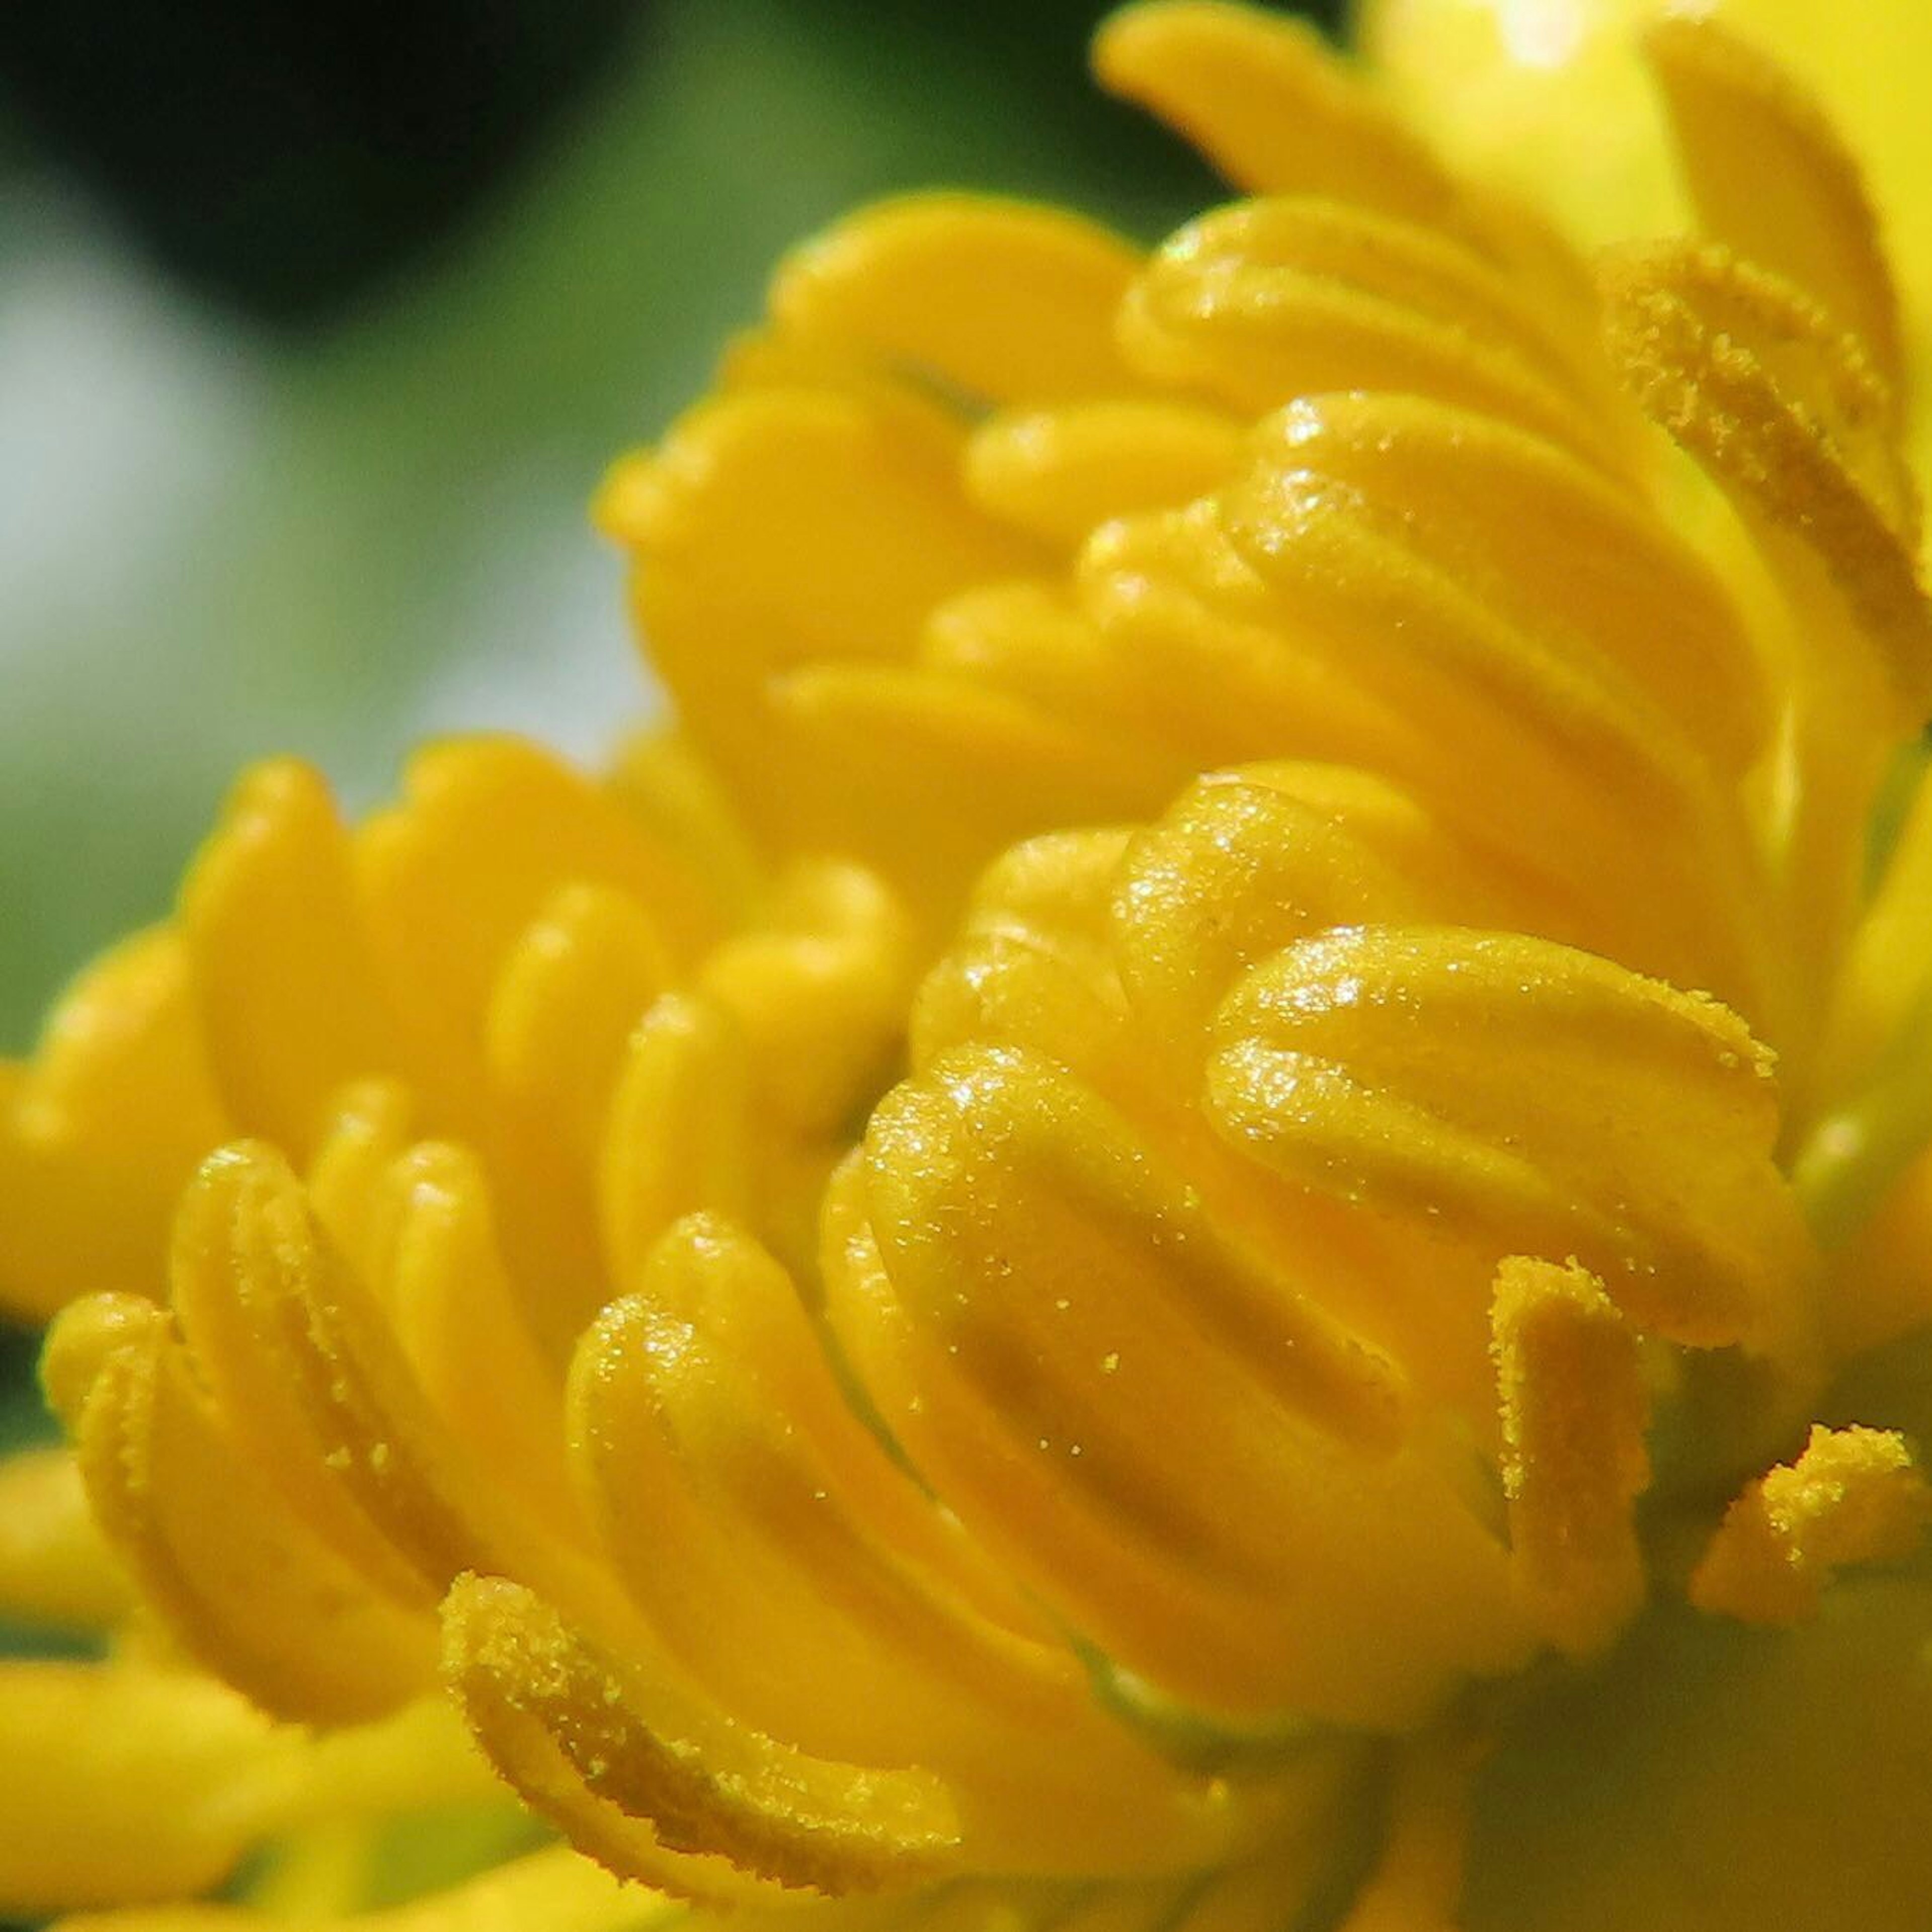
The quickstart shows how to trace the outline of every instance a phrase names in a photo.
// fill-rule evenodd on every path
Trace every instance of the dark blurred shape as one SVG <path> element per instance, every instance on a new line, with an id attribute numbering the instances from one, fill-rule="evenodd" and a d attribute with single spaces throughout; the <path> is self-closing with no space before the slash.
<path id="1" fill-rule="evenodd" d="M 638 0 L 9 0 L 0 7 L 0 95 L 33 145 L 100 196 L 148 250 L 199 290 L 259 319 L 280 322 L 327 318 L 389 278 L 483 197 L 542 128 L 589 79 L 641 10 Z"/>
<path id="2" fill-rule="evenodd" d="M 1108 97 L 1090 78 L 1089 48 L 1095 29 L 1126 0 L 779 0 L 799 21 L 819 22 L 825 31 L 871 35 L 880 61 L 941 61 L 957 87 L 978 91 L 988 100 L 988 167 L 995 167 L 1001 115 L 1048 115 L 1072 145 L 1172 206 L 1173 221 L 1227 197 L 1227 188 L 1186 143 L 1138 109 Z M 1249 0 L 1263 10 L 1300 16 L 1339 44 L 1357 0 Z M 1018 184 L 1025 190 L 1054 197 L 1060 184 L 1045 182 Z"/>
<path id="3" fill-rule="evenodd" d="M 87 185 L 149 253 L 199 292 L 261 321 L 290 326 L 326 321 L 406 272 L 415 259 L 490 196 L 650 10 L 643 0 L 0 0 L 0 100 L 30 147 Z M 1108 0 L 789 0 L 790 10 L 808 27 L 873 40 L 880 59 L 944 60 L 960 86 L 985 92 L 993 129 L 1002 113 L 1052 112 L 1108 162 L 1154 180 L 1175 176 L 1172 143 L 1082 84 L 1086 43 Z M 1336 32 L 1348 0 L 1304 0 L 1295 10 Z M 682 0 L 682 4 L 729 7 L 733 0 Z"/>

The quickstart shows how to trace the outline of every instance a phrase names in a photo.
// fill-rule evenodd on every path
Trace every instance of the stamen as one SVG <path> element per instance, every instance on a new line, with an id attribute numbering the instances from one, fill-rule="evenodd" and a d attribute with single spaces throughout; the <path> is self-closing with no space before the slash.
<path id="1" fill-rule="evenodd" d="M 1649 1414 L 1636 1335 L 1593 1276 L 1581 1268 L 1514 1256 L 1498 1269 L 1492 1318 L 1504 1440 L 1504 1474 L 1514 1552 L 1526 1586 L 1540 1602 L 1554 1641 L 1578 1654 L 1599 1648 L 1642 1603 L 1646 1584 L 1632 1508 L 1650 1479 L 1644 1436 Z"/>
<path id="2" fill-rule="evenodd" d="M 1813 1615 L 1834 1572 L 1850 1564 L 1900 1560 L 1912 1553 L 1932 1514 L 1932 1495 L 1910 1448 L 1898 1432 L 1857 1426 L 1834 1430 L 1816 1425 L 1803 1453 L 1791 1465 L 1778 1466 L 1749 1486 L 1732 1504 L 1690 1580 L 1690 1600 L 1704 1611 L 1755 1624 L 1790 1625 Z"/>

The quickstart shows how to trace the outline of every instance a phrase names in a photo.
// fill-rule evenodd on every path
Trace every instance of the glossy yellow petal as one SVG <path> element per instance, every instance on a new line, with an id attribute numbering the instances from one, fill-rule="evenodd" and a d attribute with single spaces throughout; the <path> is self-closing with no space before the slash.
<path id="1" fill-rule="evenodd" d="M 1048 402 L 1108 392 L 1126 380 L 1112 347 L 1112 313 L 1138 262 L 1134 250 L 1096 225 L 1048 207 L 958 194 L 932 194 L 883 202 L 850 217 L 794 253 L 779 268 L 771 290 L 770 310 L 778 329 L 851 346 L 896 372 L 932 381 L 969 399 Z"/>
<path id="2" fill-rule="evenodd" d="M 48 1376 L 70 1414 L 75 1392 L 86 1386 L 73 1424 L 82 1474 L 100 1526 L 150 1604 L 210 1667 L 273 1712 L 321 1722 L 356 1721 L 392 1708 L 424 1687 L 434 1669 L 434 1625 L 379 1594 L 292 1514 L 220 1421 L 160 1310 L 81 1303 L 62 1317 L 50 1340 Z"/>
<path id="3" fill-rule="evenodd" d="M 753 1896 L 770 1885 L 842 1894 L 925 1880 L 953 1862 L 958 1829 L 944 1786 L 916 1770 L 868 1770 L 814 1760 L 712 1713 L 668 1685 L 648 1682 L 575 1631 L 530 1592 L 505 1580 L 461 1578 L 446 1604 L 446 1672 L 488 1750 L 530 1801 L 561 1815 L 587 1850 L 606 1856 L 594 1820 L 610 1813 L 626 1828 L 620 1858 L 645 1838 L 662 1848 L 656 1868 L 640 1860 L 632 1874 L 698 1897 Z"/>
<path id="4" fill-rule="evenodd" d="M 134 1666 L 0 1661 L 0 1910 L 24 1919 L 89 1906 L 190 1898 L 223 1879 L 248 1846 L 254 1820 L 234 1801 L 237 1777 L 278 1750 L 270 1725 L 240 1696 L 202 1676 L 139 1669 Z"/>
<path id="5" fill-rule="evenodd" d="M 1452 218 L 1457 196 L 1447 173 L 1305 22 L 1220 0 L 1142 0 L 1116 13 L 1102 27 L 1092 50 L 1095 73 L 1102 85 L 1148 107 L 1176 127 L 1243 190 L 1324 195 L 1435 226 Z"/>
<path id="6" fill-rule="evenodd" d="M 1814 297 L 1865 345 L 1898 409 L 1904 369 L 1898 302 L 1857 164 L 1811 98 L 1748 43 L 1709 19 L 1664 18 L 1648 32 L 1643 48 L 1660 81 L 1700 222 L 1707 236 Z"/>
<path id="7" fill-rule="evenodd" d="M 748 1107 L 749 1076 L 742 1033 L 718 1001 L 699 995 L 673 994 L 656 1004 L 632 1035 L 613 1105 L 598 1177 L 601 1212 L 610 1280 L 623 1292 L 640 1277 L 657 1238 L 671 1222 L 685 1214 L 709 1209 L 748 1218 L 756 1186 Z"/>
<path id="8" fill-rule="evenodd" d="M 1169 400 L 1109 400 L 1048 410 L 1012 411 L 995 416 L 975 433 L 964 458 L 965 484 L 977 502 L 992 513 L 1052 542 L 1076 544 L 1094 528 L 1114 517 L 1184 503 L 1209 490 L 1232 469 L 1239 452 L 1239 432 L 1235 423 L 1218 412 Z"/>
<path id="9" fill-rule="evenodd" d="M 1228 410 L 1252 417 L 1306 396 L 1357 389 L 1413 394 L 1484 412 L 1557 440 L 1606 468 L 1618 464 L 1616 434 L 1599 412 L 1600 377 L 1548 322 L 1537 303 L 1488 264 L 1431 230 L 1322 201 L 1269 198 L 1214 212 L 1182 228 L 1157 252 L 1122 306 L 1122 342 L 1136 368 L 1151 380 L 1204 392 Z"/>
<path id="10" fill-rule="evenodd" d="M 398 1060 L 386 1002 L 374 974 L 357 907 L 347 840 L 320 774 L 291 760 L 257 767 L 240 782 L 182 889 L 181 928 L 189 952 L 197 1016 L 228 1114 L 245 1131 L 273 1138 L 302 1158 L 314 1148 L 336 1090 L 347 1081 L 393 1070 Z"/>
<path id="11" fill-rule="evenodd" d="M 182 944 L 175 933 L 162 928 L 130 938 L 89 968 L 55 1006 L 32 1060 L 0 1064 L 0 1306 L 26 1319 L 45 1319 L 73 1296 L 92 1292 L 158 1294 L 172 1201 L 197 1160 L 224 1136 L 225 1119 L 204 1064 Z"/>
<path id="12" fill-rule="evenodd" d="M 1803 1247 L 1793 1204 L 1770 1156 L 1778 1120 L 1768 1058 L 1735 1017 L 1712 1000 L 1642 980 L 1597 958 L 1517 935 L 1370 926 L 1300 942 L 1251 972 L 1219 1014 L 1208 1086 L 1213 1118 L 1238 1145 L 1297 1185 L 1430 1222 L 1442 1239 L 1558 1259 L 1574 1256 L 1604 1280 L 1612 1299 L 1646 1328 L 1696 1347 L 1736 1344 L 1781 1354 L 1803 1348 L 1804 1322 L 1797 1304 Z"/>
<path id="13" fill-rule="evenodd" d="M 474 1159 L 454 1147 L 429 1144 L 411 1150 L 393 1172 L 391 1184 L 406 1196 L 392 1252 L 388 1298 L 399 1343 L 425 1394 L 452 1433 L 469 1446 L 488 1480 L 563 1523 L 569 1522 L 569 1496 L 561 1456 L 562 1407 L 554 1373 L 537 1346 L 510 1284 L 491 1224 L 487 1186 Z"/>
<path id="14" fill-rule="evenodd" d="M 388 1597 L 428 1610 L 437 1591 L 371 1518 L 344 1478 L 351 1456 L 330 1412 L 330 1371 L 316 1360 L 308 1317 L 316 1272 L 339 1265 L 326 1256 L 301 1189 L 278 1156 L 245 1143 L 210 1156 L 184 1192 L 177 1218 L 170 1273 L 172 1310 L 200 1371 L 232 1432 L 258 1456 L 268 1481 L 302 1524 Z M 311 1394 L 319 1379 L 327 1394 Z"/>
<path id="15" fill-rule="evenodd" d="M 755 926 L 712 951 L 699 975 L 701 987 L 736 1020 L 758 1084 L 758 1112 L 767 1131 L 776 1124 L 801 1133 L 828 1135 L 840 1131 L 877 1090 L 898 1048 L 911 967 L 911 938 L 904 914 L 879 880 L 856 866 L 822 860 L 801 865 L 786 876 Z"/>
<path id="16" fill-rule="evenodd" d="M 1008 1048 L 960 1048 L 896 1090 L 873 1116 L 863 1173 L 867 1244 L 848 1236 L 828 1286 L 832 1317 L 896 1436 L 969 1526 L 1102 1650 L 1179 1701 L 1234 1714 L 1297 1709 L 1378 1723 L 1428 1702 L 1451 1655 L 1480 1671 L 1516 1652 L 1521 1641 L 1500 1589 L 1502 1553 L 1426 1456 L 1400 1448 L 1401 1389 L 1388 1365 L 1322 1312 L 1310 1280 L 1235 1238 L 1109 1108 L 1048 1064 Z M 1392 1546 L 1429 1552 L 1435 1622 L 1416 1631 L 1384 1567 Z M 1175 1418 L 1172 1430 L 1147 1431 L 1148 1415 Z M 1402 1624 L 1402 1638 L 1376 1636 L 1385 1619 Z"/>
<path id="17" fill-rule="evenodd" d="M 855 854 L 900 886 L 930 931 L 940 932 L 979 867 L 1006 843 L 1040 830 L 1118 818 L 1151 807 L 1166 788 L 1172 766 L 1149 764 L 1133 743 L 1088 730 L 1031 703 L 942 668 L 826 665 L 788 679 L 778 694 L 796 744 L 809 751 L 829 845 Z"/>
<path id="18" fill-rule="evenodd" d="M 610 885 L 572 884 L 554 896 L 508 950 L 488 1001 L 484 1042 L 494 1116 L 482 1139 L 496 1180 L 496 1206 L 512 1273 L 531 1328 L 560 1359 L 605 1294 L 596 1208 L 596 1169 L 631 1034 L 656 999 L 681 976 L 659 922 L 634 896 Z"/>
<path id="19" fill-rule="evenodd" d="M 693 1217 L 669 1233 L 654 1256 L 644 1293 L 608 1309 L 579 1354 L 572 1379 L 573 1440 L 596 1494 L 614 1562 L 658 1630 L 712 1693 L 742 1719 L 820 1754 L 866 1762 L 919 1762 L 947 1778 L 976 1858 L 1004 1870 L 1171 1868 L 1225 1844 L 1237 1814 L 1203 1782 L 1171 1772 L 1096 1710 L 1081 1664 L 1043 1628 L 850 1412 L 790 1281 L 742 1235 L 712 1217 Z"/>
<path id="20" fill-rule="evenodd" d="M 1832 1430 L 1814 1425 L 1803 1454 L 1753 1483 L 1732 1505 L 1690 1581 L 1690 1598 L 1700 1609 L 1756 1624 L 1790 1624 L 1815 1613 L 1833 1573 L 1847 1564 L 1898 1561 L 1912 1554 L 1932 1516 L 1932 1494 L 1910 1448 L 1897 1432 L 1858 1427 Z"/>
<path id="21" fill-rule="evenodd" d="M 1212 773 L 1195 782 L 1155 823 L 1134 835 L 1113 894 L 1111 916 L 1117 959 L 1126 992 L 1155 1042 L 1168 1048 L 1197 1044 L 1216 1007 L 1244 971 L 1295 940 L 1333 927 L 1436 914 L 1482 923 L 1514 923 L 1492 916 L 1522 908 L 1526 918 L 1551 916 L 1550 899 L 1463 846 L 1412 797 L 1371 775 L 1345 767 L 1282 763 Z"/>
<path id="22" fill-rule="evenodd" d="M 1916 725 L 1932 699 L 1932 627 L 1916 574 L 1910 534 L 1916 528 L 1910 482 L 1888 434 L 1888 400 L 1855 341 L 1839 332 L 1808 297 L 1715 246 L 1666 245 L 1630 250 L 1612 259 L 1606 273 L 1607 338 L 1612 353 L 1643 408 L 1696 458 L 1763 535 L 1769 556 L 1806 607 L 1815 597 L 1835 592 L 1856 628 L 1853 640 L 1825 633 L 1814 648 L 1843 653 L 1845 661 L 1828 668 L 1840 682 L 1862 673 L 1900 727 Z"/>
<path id="23" fill-rule="evenodd" d="M 682 958 L 713 936 L 716 917 L 700 882 L 612 796 L 538 748 L 507 739 L 457 742 L 420 753 L 412 764 L 404 801 L 366 822 L 356 836 L 353 863 L 373 947 L 410 1058 L 406 1071 L 422 1082 L 438 1114 L 467 1126 L 488 1118 L 484 1047 L 490 1001 L 511 949 L 564 887 L 580 884 L 618 890 L 647 907 L 672 953 Z"/>
<path id="24" fill-rule="evenodd" d="M 99 1629 L 124 1615 L 130 1600 L 128 1583 L 92 1519 L 75 1458 L 66 1448 L 21 1450 L 0 1460 L 0 1618 L 62 1627 Z"/>
<path id="25" fill-rule="evenodd" d="M 1428 734 L 1394 741 L 1364 760 L 1407 784 L 1454 825 L 1558 882 L 1586 862 L 1601 922 L 1589 938 L 1634 965 L 1769 1011 L 1761 949 L 1748 943 L 1761 896 L 1729 784 L 1761 741 L 1768 716 L 1752 644 L 1706 567 L 1629 498 L 1553 446 L 1503 424 L 1417 399 L 1329 397 L 1292 407 L 1257 434 L 1252 466 L 1222 499 L 1219 514 L 1281 635 L 1386 707 L 1432 721 Z"/>

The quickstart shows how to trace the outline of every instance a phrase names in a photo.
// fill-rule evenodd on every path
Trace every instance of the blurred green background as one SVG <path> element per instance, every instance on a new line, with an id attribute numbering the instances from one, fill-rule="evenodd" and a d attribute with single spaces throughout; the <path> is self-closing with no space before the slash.
<path id="1" fill-rule="evenodd" d="M 582 506 L 604 464 L 699 393 L 722 338 L 757 314 L 764 274 L 782 250 L 859 200 L 915 185 L 973 184 L 1070 200 L 1150 238 L 1217 192 L 1182 146 L 1094 91 L 1083 70 L 1096 0 L 982 0 L 972 8 L 888 0 L 343 0 L 323 9 L 262 8 L 236 0 L 20 0 L 0 10 L 0 1053 L 23 1053 L 60 982 L 110 938 L 165 913 L 177 878 L 239 764 L 282 750 L 316 760 L 356 806 L 388 788 L 405 747 L 428 733 L 511 725 L 586 757 L 652 702 L 624 626 L 616 566 L 588 531 Z M 30 1380 L 32 1337 L 0 1327 L 0 1446 L 42 1427 Z"/>

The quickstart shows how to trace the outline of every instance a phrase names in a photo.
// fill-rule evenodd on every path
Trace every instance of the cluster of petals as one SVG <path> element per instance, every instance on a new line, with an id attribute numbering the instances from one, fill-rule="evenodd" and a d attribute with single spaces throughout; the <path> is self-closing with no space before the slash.
<path id="1" fill-rule="evenodd" d="M 263 1844 L 281 1848 L 256 1910 L 418 1927 L 513 1922 L 612 1932 L 680 1910 L 816 1924 L 1141 1932 L 1624 1932 L 1688 1924 L 1910 1932 L 1932 1898 L 1929 1514 L 1911 1431 L 1932 1414 L 1932 802 L 1912 747 L 1932 700 L 1900 305 L 1855 164 L 1796 84 L 1719 24 L 1672 18 L 1641 38 L 1696 229 L 1584 258 L 1544 216 L 1441 159 L 1364 76 L 1296 24 L 1216 0 L 1144 0 L 1102 29 L 1100 77 L 1187 134 L 1240 194 L 1148 252 L 1070 213 L 952 193 L 868 208 L 797 251 L 703 403 L 599 492 L 671 717 L 593 776 L 507 738 L 430 747 L 388 809 L 346 825 L 316 774 L 286 762 L 246 776 L 164 926 L 124 943 L 76 982 L 31 1061 L 0 1069 L 0 1301 L 51 1326 L 43 1374 L 69 1445 L 0 1464 L 0 1599 L 110 1636 L 101 1661 L 0 1663 L 0 1905 L 120 1908 L 100 1925 L 159 1928 Z M 470 1876 L 386 1909 L 317 1850 L 440 1807 L 490 1822 Z M 1532 1773 L 1574 1780 L 1594 1685 L 1629 1711 L 1627 1816 L 1535 1823 Z M 528 1808 L 565 1840 L 511 1856 Z"/>

